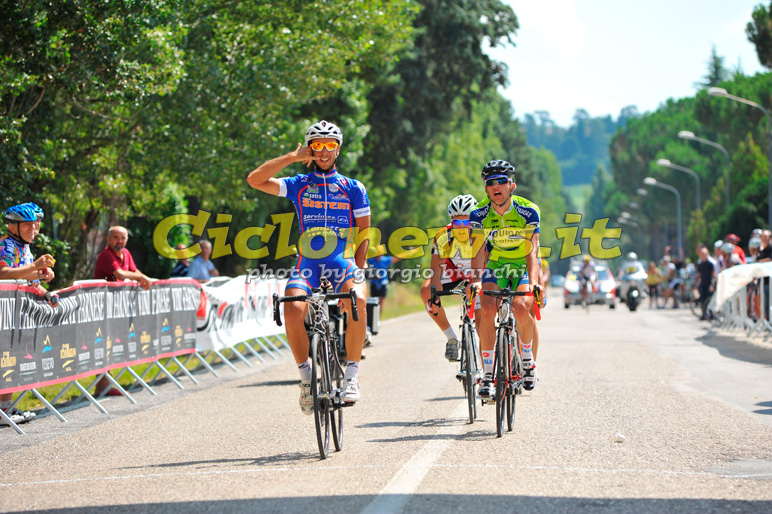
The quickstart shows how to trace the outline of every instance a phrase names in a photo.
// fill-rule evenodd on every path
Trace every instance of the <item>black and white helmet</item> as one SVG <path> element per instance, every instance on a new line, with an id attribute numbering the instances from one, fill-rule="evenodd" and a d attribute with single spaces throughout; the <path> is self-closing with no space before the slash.
<path id="1" fill-rule="evenodd" d="M 322 120 L 316 123 L 315 123 L 308 128 L 305 135 L 305 146 L 308 146 L 311 140 L 323 138 L 332 138 L 337 140 L 339 145 L 342 145 L 343 139 L 342 133 L 339 127 L 332 123 Z"/>
<path id="2" fill-rule="evenodd" d="M 515 174 L 515 166 L 504 160 L 492 160 L 484 166 L 481 173 L 481 178 L 486 181 L 490 178 L 507 177 L 514 180 Z"/>
<path id="3" fill-rule="evenodd" d="M 448 206 L 447 212 L 449 217 L 458 216 L 469 216 L 477 204 L 476 199 L 471 195 L 460 195 L 451 200 Z"/>

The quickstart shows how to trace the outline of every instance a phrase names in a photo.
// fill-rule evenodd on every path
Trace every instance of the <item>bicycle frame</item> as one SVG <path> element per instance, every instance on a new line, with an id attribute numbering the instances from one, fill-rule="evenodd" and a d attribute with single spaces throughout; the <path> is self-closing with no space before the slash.
<path id="1" fill-rule="evenodd" d="M 309 352 L 312 360 L 311 379 L 311 386 L 313 397 L 314 416 L 318 443 L 321 458 L 325 459 L 329 452 L 329 438 L 331 426 L 334 445 L 338 452 L 342 447 L 342 407 L 349 405 L 342 401 L 342 386 L 343 372 L 338 356 L 337 347 L 333 343 L 330 332 L 328 300 L 347 298 L 351 300 L 351 314 L 354 321 L 358 321 L 356 294 L 353 289 L 348 293 L 328 293 L 332 286 L 325 280 L 320 289 L 313 289 L 310 295 L 287 296 L 279 298 L 277 294 L 273 294 L 273 310 L 274 320 L 280 327 L 282 324 L 278 305 L 284 302 L 303 301 L 308 304 L 310 321 Z"/>
<path id="2" fill-rule="evenodd" d="M 435 303 L 438 297 L 454 295 L 463 296 L 460 328 L 461 332 L 461 348 L 459 362 L 460 370 L 455 376 L 461 381 L 469 408 L 469 422 L 473 423 L 477 416 L 476 403 L 476 389 L 479 376 L 481 372 L 478 346 L 473 335 L 474 331 L 473 323 L 476 298 L 474 289 L 470 298 L 466 297 L 466 289 L 470 282 L 464 280 L 462 289 L 455 289 L 448 291 L 437 291 L 433 285 L 431 291 L 431 304 Z"/>

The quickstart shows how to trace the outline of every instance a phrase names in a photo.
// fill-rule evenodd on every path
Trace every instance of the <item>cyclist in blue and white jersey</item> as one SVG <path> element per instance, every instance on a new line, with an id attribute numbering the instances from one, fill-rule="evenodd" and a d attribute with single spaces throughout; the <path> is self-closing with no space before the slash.
<path id="1" fill-rule="evenodd" d="M 338 173 L 336 163 L 343 140 L 342 132 L 335 124 L 322 120 L 310 126 L 305 135 L 305 145 L 299 144 L 295 151 L 268 161 L 250 173 L 247 180 L 251 187 L 272 195 L 286 197 L 295 205 L 299 220 L 300 237 L 298 261 L 285 290 L 287 296 L 310 294 L 312 289 L 320 286 L 322 278 L 328 278 L 336 292 L 347 292 L 352 288 L 356 290 L 358 306 L 366 306 L 366 290 L 360 279 L 368 247 L 366 239 L 359 247 L 355 245 L 352 232 L 370 227 L 370 207 L 367 192 L 363 184 Z M 305 414 L 311 414 L 313 410 L 310 384 L 311 374 L 308 334 L 303 323 L 308 309 L 306 302 L 290 302 L 285 304 L 284 312 L 287 337 L 301 376 L 300 407 Z M 366 330 L 366 308 L 359 309 L 359 321 L 349 320 L 346 332 L 347 364 L 345 374 L 343 400 L 351 404 L 360 398 L 358 371 Z M 274 176 L 291 164 L 300 162 L 313 169 L 310 173 L 281 178 Z M 343 310 L 351 309 L 347 299 L 343 304 Z"/>

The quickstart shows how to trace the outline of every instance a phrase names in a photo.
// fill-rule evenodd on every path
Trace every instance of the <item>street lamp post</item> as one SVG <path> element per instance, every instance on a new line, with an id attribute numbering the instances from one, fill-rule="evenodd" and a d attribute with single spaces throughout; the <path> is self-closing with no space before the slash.
<path id="1" fill-rule="evenodd" d="M 650 176 L 643 179 L 644 184 L 657 187 L 673 192 L 676 196 L 677 208 L 677 230 L 678 256 L 682 255 L 683 251 L 681 225 L 681 207 L 680 194 L 676 188 L 667 184 L 658 181 Z"/>
<path id="2" fill-rule="evenodd" d="M 700 180 L 698 175 L 692 170 L 688 168 L 672 163 L 667 159 L 662 158 L 657 160 L 657 165 L 685 172 L 689 174 L 696 180 L 697 188 L 697 210 L 701 210 L 700 189 Z"/>
<path id="3" fill-rule="evenodd" d="M 716 87 L 712 87 L 708 88 L 708 95 L 723 97 L 743 103 L 759 109 L 764 113 L 768 121 L 769 127 L 769 137 L 768 160 L 769 165 L 768 180 L 768 227 L 772 229 L 772 116 L 766 108 L 755 102 L 729 94 L 725 89 Z"/>
<path id="4" fill-rule="evenodd" d="M 729 211 L 730 201 L 730 158 L 726 149 L 718 143 L 696 136 L 693 132 L 684 130 L 678 133 L 678 137 L 689 140 L 695 141 L 709 145 L 719 149 L 725 155 L 726 169 L 726 210 Z"/>

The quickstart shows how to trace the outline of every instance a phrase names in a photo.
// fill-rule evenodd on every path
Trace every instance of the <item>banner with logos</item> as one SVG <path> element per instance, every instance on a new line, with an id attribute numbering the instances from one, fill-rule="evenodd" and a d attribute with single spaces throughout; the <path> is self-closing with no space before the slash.
<path id="1" fill-rule="evenodd" d="M 197 351 L 221 350 L 255 338 L 283 334 L 285 329 L 276 325 L 273 319 L 272 306 L 272 294 L 283 295 L 287 280 L 263 278 L 244 275 L 233 278 L 214 279 L 209 283 L 201 285 L 204 295 L 198 313 Z"/>
<path id="2" fill-rule="evenodd" d="M 202 296 L 200 285 L 194 280 L 185 278 L 155 281 L 147 292 L 133 282 L 83 281 L 58 292 L 60 303 L 53 309 L 33 288 L 16 281 L 0 282 L 0 393 L 14 392 L 69 381 L 114 369 L 194 352 L 196 344 L 196 316 Z"/>

